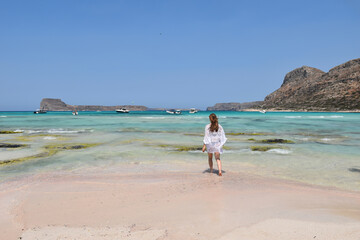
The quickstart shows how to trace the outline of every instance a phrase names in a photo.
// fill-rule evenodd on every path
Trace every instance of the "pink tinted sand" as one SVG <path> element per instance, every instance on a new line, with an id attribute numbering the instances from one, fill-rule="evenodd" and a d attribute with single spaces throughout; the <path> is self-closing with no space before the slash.
<path id="1" fill-rule="evenodd" d="M 318 188 L 281 180 L 267 179 L 238 173 L 226 172 L 222 178 L 212 174 L 178 172 L 174 173 L 164 171 L 158 174 L 141 173 L 127 174 L 104 174 L 81 176 L 64 175 L 52 177 L 45 175 L 1 184 L 0 193 L 0 239 L 59 239 L 170 239 L 174 240 L 193 239 L 244 239 L 248 240 L 283 239 L 323 239 L 360 240 L 360 193 L 348 192 L 332 189 Z"/>

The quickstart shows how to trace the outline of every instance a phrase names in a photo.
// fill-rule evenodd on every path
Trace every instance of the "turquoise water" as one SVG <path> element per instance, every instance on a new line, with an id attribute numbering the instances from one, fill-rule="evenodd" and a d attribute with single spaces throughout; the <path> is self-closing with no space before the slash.
<path id="1" fill-rule="evenodd" d="M 149 111 L 145 112 L 132 112 L 128 114 L 120 114 L 113 112 L 80 112 L 78 116 L 73 116 L 68 112 L 50 112 L 36 115 L 31 112 L 0 112 L 0 130 L 14 130 L 17 134 L 0 134 L 0 143 L 27 143 L 27 147 L 16 149 L 8 149 L 0 148 L 0 161 L 12 160 L 32 156 L 44 152 L 45 146 L 51 144 L 78 143 L 95 143 L 100 145 L 80 150 L 64 150 L 47 157 L 37 157 L 17 163 L 0 165 L 0 182 L 30 175 L 52 172 L 76 173 L 80 172 L 119 171 L 124 166 L 133 166 L 134 171 L 141 171 L 155 164 L 168 164 L 168 170 L 179 171 L 194 164 L 203 164 L 204 168 L 200 169 L 188 168 L 201 173 L 207 166 L 206 155 L 195 147 L 202 147 L 202 135 L 210 112 L 200 112 L 195 114 L 171 115 L 158 111 Z M 318 185 L 357 191 L 360 189 L 360 172 L 348 170 L 360 168 L 360 113 L 319 113 L 271 112 L 264 114 L 256 112 L 216 112 L 228 138 L 227 149 L 222 156 L 224 170 L 228 172 L 245 172 L 270 177 L 281 178 Z M 254 142 L 251 138 L 257 140 L 276 138 L 291 140 L 294 144 L 267 144 Z M 274 148 L 265 152 L 252 151 L 250 146 L 270 146 Z M 179 148 L 185 146 L 191 148 L 180 152 Z M 229 133 L 242 133 L 233 135 Z"/>

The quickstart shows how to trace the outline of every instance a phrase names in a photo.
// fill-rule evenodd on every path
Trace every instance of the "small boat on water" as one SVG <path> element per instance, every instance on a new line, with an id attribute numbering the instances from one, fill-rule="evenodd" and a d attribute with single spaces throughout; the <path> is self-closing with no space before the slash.
<path id="1" fill-rule="evenodd" d="M 194 108 L 191 108 L 189 112 L 191 114 L 197 113 L 199 111 Z"/>
<path id="2" fill-rule="evenodd" d="M 176 115 L 182 114 L 181 110 L 178 110 L 173 109 L 165 111 L 169 114 L 178 114 Z"/>
<path id="3" fill-rule="evenodd" d="M 130 111 L 129 110 L 125 108 L 120 108 L 122 109 L 116 109 L 115 111 L 118 113 L 129 113 Z"/>
<path id="4" fill-rule="evenodd" d="M 265 114 L 266 112 L 266 110 L 261 110 L 258 112 Z"/>
<path id="5" fill-rule="evenodd" d="M 38 110 L 34 111 L 34 114 L 43 114 L 48 112 L 44 109 L 36 109 Z"/>
<path id="6" fill-rule="evenodd" d="M 77 111 L 73 111 L 72 114 L 73 115 L 78 115 L 78 112 Z"/>

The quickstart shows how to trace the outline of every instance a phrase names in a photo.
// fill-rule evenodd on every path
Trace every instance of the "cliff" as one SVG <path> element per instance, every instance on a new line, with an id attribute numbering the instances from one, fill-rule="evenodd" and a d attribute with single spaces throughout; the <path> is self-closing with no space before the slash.
<path id="1" fill-rule="evenodd" d="M 132 105 L 125 105 L 111 106 L 89 105 L 69 105 L 65 103 L 60 99 L 45 98 L 43 98 L 40 104 L 40 109 L 45 109 L 49 111 L 75 111 L 73 110 L 80 111 L 115 111 L 116 109 L 123 108 L 129 109 L 131 111 L 146 111 L 148 108 L 144 106 Z"/>
<path id="2" fill-rule="evenodd" d="M 209 107 L 208 106 L 207 111 L 241 111 L 246 110 L 251 108 L 255 108 L 264 103 L 261 101 L 254 101 L 256 102 L 251 102 L 239 103 L 235 102 L 229 103 L 216 103 L 213 107 Z"/>
<path id="3" fill-rule="evenodd" d="M 286 74 L 283 83 L 279 89 L 265 97 L 264 103 L 261 107 L 268 109 L 276 109 L 280 110 L 284 109 L 312 111 L 328 111 L 351 110 L 360 110 L 360 57 L 330 69 L 327 73 L 315 68 L 305 66 L 296 69 Z"/>

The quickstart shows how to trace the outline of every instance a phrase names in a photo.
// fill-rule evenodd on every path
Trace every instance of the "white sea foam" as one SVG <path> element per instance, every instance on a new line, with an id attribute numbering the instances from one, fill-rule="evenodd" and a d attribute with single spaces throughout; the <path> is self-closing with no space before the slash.
<path id="1" fill-rule="evenodd" d="M 333 141 L 335 139 L 327 138 L 322 138 L 321 141 L 330 142 L 328 141 Z"/>
<path id="2" fill-rule="evenodd" d="M 200 150 L 192 150 L 187 152 L 191 153 L 202 153 L 202 151 Z"/>
<path id="3" fill-rule="evenodd" d="M 25 131 L 20 129 L 19 129 L 16 129 L 14 132 L 20 133 Z"/>
<path id="4" fill-rule="evenodd" d="M 5 118 L 8 116 L 1 115 L 0 117 Z"/>
<path id="5" fill-rule="evenodd" d="M 56 138 L 57 137 L 47 136 L 42 139 L 47 140 L 55 140 Z"/>
<path id="6" fill-rule="evenodd" d="M 331 116 L 309 116 L 309 118 L 314 118 L 317 119 L 315 118 L 319 119 L 332 118 L 342 118 L 345 116 L 337 115 L 333 115 Z"/>
<path id="7" fill-rule="evenodd" d="M 52 134 L 57 133 L 78 133 L 83 131 L 70 130 L 56 129 L 52 129 L 45 131 Z"/>
<path id="8" fill-rule="evenodd" d="M 19 129 L 15 131 L 18 132 L 24 132 L 30 134 L 42 133 L 57 134 L 64 134 L 79 133 L 84 132 L 87 130 L 65 130 L 60 128 L 58 129 L 40 130 L 25 130 Z M 86 131 L 92 132 L 94 130 L 88 130 Z"/>
<path id="9" fill-rule="evenodd" d="M 281 154 L 290 154 L 292 151 L 284 149 L 270 149 L 272 150 L 268 150 L 267 152 Z"/>
<path id="10" fill-rule="evenodd" d="M 285 116 L 285 118 L 302 118 L 302 116 Z"/>

